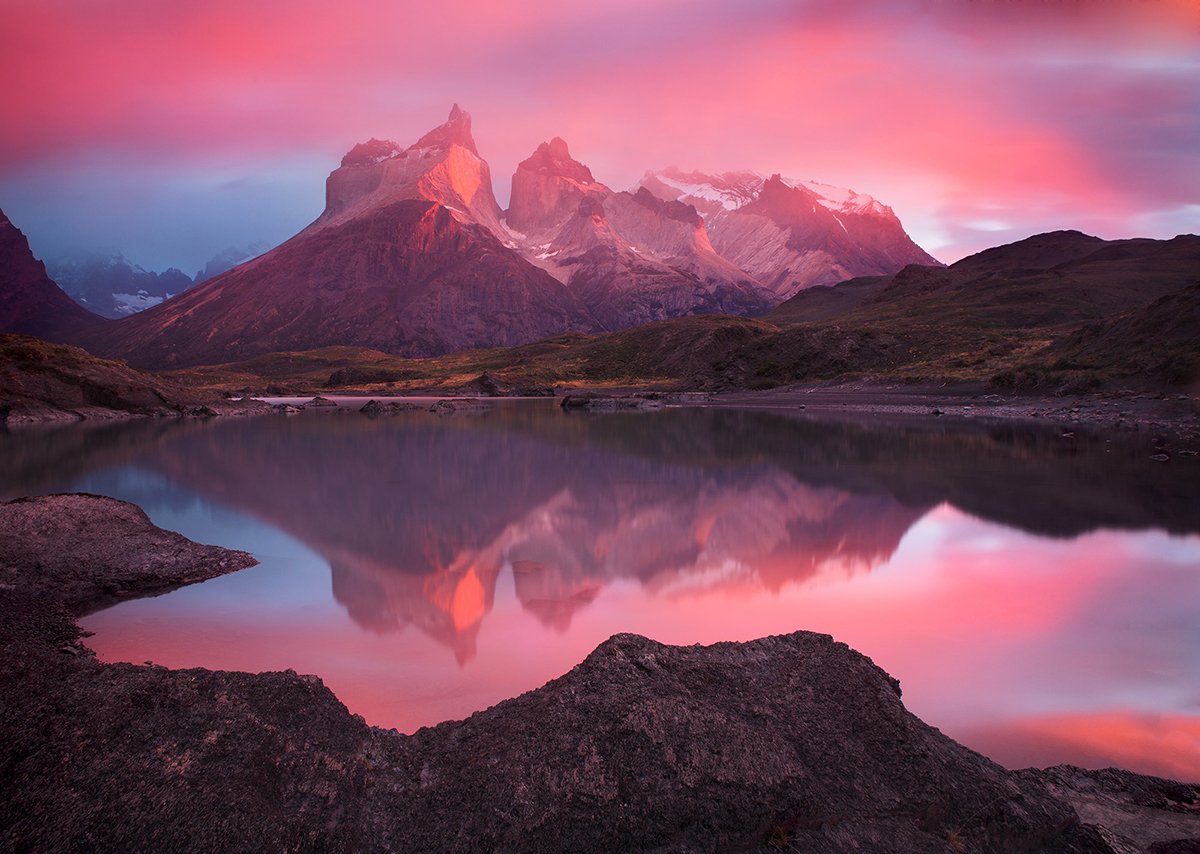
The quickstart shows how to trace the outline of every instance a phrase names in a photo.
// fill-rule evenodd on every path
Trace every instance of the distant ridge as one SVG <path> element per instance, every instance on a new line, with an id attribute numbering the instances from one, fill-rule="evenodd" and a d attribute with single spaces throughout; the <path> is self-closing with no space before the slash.
<path id="1" fill-rule="evenodd" d="M 830 287 L 813 288 L 800 292 L 762 317 L 771 323 L 807 323 L 849 319 L 866 322 L 905 318 L 918 322 L 967 322 L 983 328 L 1070 327 L 1104 318 L 1153 301 L 1200 281 L 1200 236 L 1183 234 L 1170 240 L 1135 239 L 1107 241 L 1075 231 L 1055 231 L 985 250 L 946 267 L 910 265 L 894 275 L 856 278 Z"/>

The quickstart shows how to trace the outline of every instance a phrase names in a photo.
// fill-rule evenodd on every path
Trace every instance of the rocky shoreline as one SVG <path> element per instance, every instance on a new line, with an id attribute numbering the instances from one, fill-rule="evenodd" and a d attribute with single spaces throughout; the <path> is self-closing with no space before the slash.
<path id="1" fill-rule="evenodd" d="M 997 390 L 982 382 L 947 384 L 892 384 L 853 382 L 812 384 L 754 392 L 728 392 L 712 399 L 728 406 L 798 408 L 921 415 L 1034 419 L 1122 430 L 1174 429 L 1194 438 L 1200 437 L 1200 397 L 1195 390 L 1130 388 L 1117 388 L 1067 395 Z"/>
<path id="2" fill-rule="evenodd" d="M 252 564 L 250 555 L 196 544 L 152 526 L 138 508 L 109 498 L 70 495 L 23 499 L 0 506 L 0 849 L 15 851 L 780 851 L 907 851 L 1188 852 L 1200 846 L 1200 787 L 1116 771 L 1091 772 L 1069 767 L 1011 773 L 925 725 L 902 706 L 899 685 L 868 659 L 827 636 L 804 632 L 747 642 L 673 648 L 635 635 L 615 635 L 562 678 L 470 717 L 406 735 L 367 726 L 314 677 L 290 672 L 253 674 L 101 663 L 87 650 L 74 618 L 117 598 L 155 593 Z"/>
<path id="3" fill-rule="evenodd" d="M 1194 387 L 1099 387 L 1068 394 L 1035 388 L 997 387 L 984 381 L 926 382 L 891 382 L 874 379 L 798 384 L 758 390 L 695 390 L 636 388 L 557 388 L 499 381 L 487 372 L 453 390 L 433 387 L 423 394 L 444 399 L 430 409 L 440 415 L 488 412 L 490 397 L 558 396 L 563 410 L 590 412 L 637 412 L 672 406 L 716 406 L 802 410 L 843 415 L 863 414 L 912 417 L 945 416 L 968 418 L 1026 419 L 1123 431 L 1159 432 L 1174 446 L 1163 451 L 1200 452 L 1200 397 Z M 203 417 L 262 414 L 300 409 L 293 403 L 274 406 L 250 396 L 238 398 L 176 384 L 118 363 L 97 359 L 76 348 L 50 344 L 28 336 L 0 335 L 0 425 L 10 428 L 37 424 L 153 417 Z M 379 390 L 369 395 L 360 390 L 351 392 L 374 404 L 362 411 L 374 416 L 412 409 L 412 403 L 381 401 Z M 316 396 L 303 407 L 339 408 L 315 389 Z M 418 389 L 406 389 L 403 396 L 418 394 Z"/>
<path id="4" fill-rule="evenodd" d="M 11 427 L 55 423 L 151 417 L 209 417 L 221 415 L 259 414 L 271 411 L 270 405 L 255 400 L 228 400 L 211 393 L 181 387 L 130 368 L 123 363 L 98 359 L 77 348 L 49 343 L 29 336 L 0 334 L 0 426 Z"/>

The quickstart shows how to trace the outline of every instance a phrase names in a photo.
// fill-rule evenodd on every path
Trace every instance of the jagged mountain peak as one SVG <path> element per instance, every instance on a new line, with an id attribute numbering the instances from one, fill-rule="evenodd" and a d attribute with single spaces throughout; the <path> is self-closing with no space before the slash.
<path id="1" fill-rule="evenodd" d="M 756 279 L 779 300 L 809 286 L 833 284 L 855 276 L 892 274 L 908 263 L 941 265 L 911 241 L 892 210 L 868 195 L 822 183 L 789 178 L 776 172 L 768 177 L 749 170 L 710 174 L 671 167 L 646 173 L 638 186 L 663 200 L 691 204 L 702 214 L 713 249 Z"/>
<path id="2" fill-rule="evenodd" d="M 729 172 L 720 174 L 708 174 L 697 171 L 685 172 L 674 165 L 658 171 L 647 171 L 637 188 L 644 188 L 665 201 L 681 200 L 693 204 L 702 215 L 709 216 L 724 210 L 736 210 L 754 199 L 765 180 L 762 176 L 750 171 Z"/>
<path id="3" fill-rule="evenodd" d="M 675 200 L 668 201 L 660 198 L 644 187 L 639 187 L 632 195 L 634 202 L 669 219 L 699 227 L 703 225 L 703 220 L 694 205 Z"/>
<path id="4" fill-rule="evenodd" d="M 852 213 L 893 218 L 892 209 L 868 195 L 856 191 L 811 180 L 794 179 L 775 173 L 768 177 L 749 170 L 742 170 L 711 174 L 695 170 L 688 172 L 672 166 L 658 171 L 647 171 L 637 187 L 644 187 L 665 200 L 680 199 L 695 205 L 701 214 L 708 216 L 724 211 L 736 210 L 757 199 L 768 182 L 774 183 L 772 189 L 776 194 L 782 192 L 784 187 L 799 190 L 814 197 L 822 207 L 837 213 Z"/>
<path id="5" fill-rule="evenodd" d="M 409 150 L 418 149 L 448 149 L 453 145 L 459 145 L 478 157 L 478 152 L 471 133 L 471 115 L 463 110 L 455 103 L 451 108 L 447 122 L 432 130 L 419 139 Z"/>
<path id="6" fill-rule="evenodd" d="M 346 167 L 371 165 L 393 157 L 402 151 L 401 147 L 393 141 L 371 138 L 368 142 L 355 145 L 342 159 L 341 166 Z"/>
<path id="7" fill-rule="evenodd" d="M 800 211 L 810 214 L 815 212 L 821 206 L 817 195 L 802 186 L 796 186 L 784 181 L 780 174 L 775 173 L 762 184 L 754 201 L 745 206 L 747 210 L 768 211 L 795 216 Z"/>
<path id="8" fill-rule="evenodd" d="M 509 226 L 527 235 L 554 232 L 566 222 L 577 209 L 582 210 L 581 206 L 592 201 L 609 197 L 613 192 L 604 185 L 596 182 L 589 168 L 570 156 L 567 143 L 558 136 L 549 141 L 541 143 L 530 157 L 520 163 L 512 178 L 510 205 L 506 215 Z"/>
<path id="9" fill-rule="evenodd" d="M 555 137 L 548 143 L 542 142 L 532 155 L 518 165 L 518 170 L 525 170 L 568 179 L 583 184 L 594 184 L 595 180 L 589 168 L 571 157 L 567 143 L 560 137 Z"/>
<path id="10" fill-rule="evenodd" d="M 311 228 L 320 229 L 401 199 L 424 199 L 445 206 L 461 221 L 481 224 L 496 234 L 502 234 L 499 206 L 495 202 L 488 165 L 479 155 L 472 137 L 470 116 L 455 103 L 446 122 L 430 131 L 406 149 L 391 141 L 374 139 L 356 146 L 343 158 L 341 167 L 330 174 L 326 186 L 326 210 Z"/>

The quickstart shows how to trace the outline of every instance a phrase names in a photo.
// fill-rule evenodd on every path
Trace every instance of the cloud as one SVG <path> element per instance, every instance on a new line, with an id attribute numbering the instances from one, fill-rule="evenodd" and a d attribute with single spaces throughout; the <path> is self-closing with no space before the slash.
<path id="1" fill-rule="evenodd" d="M 560 134 L 604 182 L 625 189 L 647 169 L 673 164 L 719 170 L 748 167 L 850 186 L 886 201 L 919 230 L 916 238 L 948 260 L 1006 237 L 1059 227 L 1089 228 L 1115 238 L 1150 223 L 1182 223 L 1177 214 L 1200 202 L 1200 11 L 1182 0 L 1048 2 L 963 0 L 861 0 L 850 2 L 619 0 L 586 5 L 536 0 L 515 5 L 458 0 L 436 5 L 368 0 L 237 3 L 221 0 L 160 4 L 137 0 L 10 0 L 0 11 L 0 74 L 15 83 L 0 93 L 0 192 L 9 192 L 17 175 L 69 175 L 76 161 L 87 158 L 217 172 L 238 161 L 248 175 L 289 157 L 336 161 L 353 143 L 374 135 L 408 143 L 442 120 L 452 101 L 472 112 L 481 153 L 491 161 L 502 200 L 512 170 L 539 142 Z M 52 205 L 63 189 L 49 182 L 42 201 L 16 199 L 27 211 Z"/>

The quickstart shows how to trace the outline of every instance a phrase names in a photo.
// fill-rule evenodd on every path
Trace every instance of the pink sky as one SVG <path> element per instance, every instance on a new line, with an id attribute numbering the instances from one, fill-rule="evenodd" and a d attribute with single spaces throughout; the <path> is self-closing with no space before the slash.
<path id="1" fill-rule="evenodd" d="M 1200 5 L 1193 0 L 750 0 L 604 0 L 595 3 L 372 0 L 155 1 L 151 0 L 0 0 L 0 205 L 43 257 L 70 247 L 112 245 L 152 270 L 176 265 L 191 274 L 226 245 L 287 239 L 322 211 L 324 178 L 353 144 L 373 136 L 408 144 L 442 120 L 454 101 L 472 114 L 479 151 L 490 163 L 502 205 L 513 169 L 542 141 L 561 135 L 602 182 L 627 190 L 648 170 L 673 165 L 712 171 L 746 168 L 851 187 L 892 205 L 916 241 L 944 261 L 1045 230 L 1073 227 L 1108 238 L 1200 232 Z"/>

